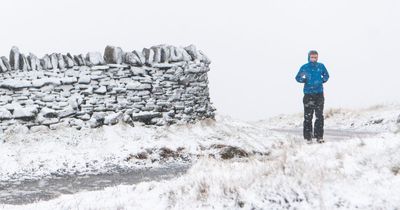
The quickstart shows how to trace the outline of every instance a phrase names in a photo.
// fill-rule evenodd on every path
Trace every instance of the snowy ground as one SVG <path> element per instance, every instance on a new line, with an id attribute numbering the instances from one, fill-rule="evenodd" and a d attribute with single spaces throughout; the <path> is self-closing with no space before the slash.
<path id="1" fill-rule="evenodd" d="M 327 110 L 326 115 L 327 143 L 307 145 L 302 141 L 300 129 L 302 115 L 279 116 L 273 119 L 254 122 L 244 122 L 224 116 L 217 116 L 216 122 L 208 120 L 192 125 L 177 125 L 166 128 L 129 127 L 121 124 L 116 126 L 99 128 L 93 132 L 86 130 L 77 131 L 66 129 L 54 131 L 42 131 L 28 135 L 17 130 L 3 134 L 6 143 L 0 144 L 0 177 L 2 181 L 20 181 L 24 179 L 40 179 L 56 174 L 81 174 L 105 172 L 118 168 L 157 167 L 177 162 L 193 164 L 186 174 L 167 180 L 147 181 L 136 184 L 115 186 L 96 191 L 81 192 L 69 195 L 63 195 L 52 200 L 16 206 L 12 205 L 0 205 L 4 209 L 283 209 L 400 209 L 400 138 L 398 117 L 400 113 L 400 105 L 393 104 L 377 106 L 360 110 Z"/>

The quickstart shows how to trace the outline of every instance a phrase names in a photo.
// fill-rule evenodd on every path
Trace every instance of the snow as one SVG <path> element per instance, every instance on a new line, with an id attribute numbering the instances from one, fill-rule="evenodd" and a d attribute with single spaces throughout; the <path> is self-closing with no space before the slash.
<path id="1" fill-rule="evenodd" d="M 273 143 L 274 135 L 264 128 L 255 126 L 250 123 L 235 121 L 228 117 L 221 117 L 217 121 L 207 120 L 195 124 L 183 125 L 173 125 L 169 127 L 149 127 L 144 125 L 132 127 L 122 123 L 112 126 L 105 126 L 93 129 L 86 128 L 79 130 L 68 127 L 61 127 L 56 130 L 47 130 L 32 132 L 27 134 L 18 132 L 24 127 L 18 125 L 2 134 L 2 138 L 5 142 L 0 144 L 0 168 L 0 180 L 36 179 L 56 174 L 95 173 L 108 171 L 115 167 L 153 167 L 161 164 L 158 152 L 152 153 L 150 158 L 145 160 L 137 160 L 125 161 L 130 157 L 142 152 L 155 151 L 166 148 L 176 151 L 181 147 L 185 156 L 205 156 L 219 151 L 214 149 L 207 149 L 218 144 L 236 146 L 250 152 L 267 152 Z"/>
<path id="2" fill-rule="evenodd" d="M 118 165 L 124 167 L 157 167 L 164 163 L 160 160 L 153 162 L 149 160 L 159 158 L 157 153 L 151 154 L 149 159 L 125 161 L 127 157 L 150 149 L 167 147 L 172 150 L 182 148 L 194 165 L 182 176 L 167 180 L 143 182 L 135 185 L 120 185 L 93 192 L 82 192 L 70 195 L 62 195 L 56 199 L 19 206 L 7 205 L 0 206 L 4 209 L 395 209 L 400 207 L 400 136 L 398 118 L 400 108 L 398 104 L 377 106 L 365 109 L 353 110 L 338 109 L 328 112 L 326 127 L 344 129 L 379 131 L 379 134 L 361 138 L 355 137 L 339 141 L 328 141 L 323 144 L 306 145 L 300 136 L 292 133 L 273 132 L 271 128 L 289 128 L 298 127 L 301 122 L 301 115 L 283 115 L 272 119 L 253 122 L 245 122 L 225 116 L 217 115 L 216 121 L 207 120 L 194 124 L 152 128 L 144 126 L 131 127 L 121 124 L 88 130 L 73 131 L 68 128 L 26 134 L 15 132 L 3 133 L 4 142 L 0 146 L 0 179 L 4 180 L 42 177 L 61 171 L 65 173 L 96 173 L 106 169 L 111 165 Z M 219 150 L 211 145 L 233 145 L 252 154 L 248 157 L 223 160 L 218 157 Z M 260 152 L 265 155 L 258 155 L 254 151 Z"/>

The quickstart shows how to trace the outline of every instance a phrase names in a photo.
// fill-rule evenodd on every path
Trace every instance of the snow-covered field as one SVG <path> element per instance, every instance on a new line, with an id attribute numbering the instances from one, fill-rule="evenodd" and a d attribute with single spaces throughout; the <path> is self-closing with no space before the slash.
<path id="1" fill-rule="evenodd" d="M 64 129 L 53 131 L 42 131 L 27 134 L 17 129 L 3 134 L 6 143 L 0 144 L 0 180 L 16 180 L 46 177 L 53 174 L 88 173 L 96 173 L 111 170 L 116 167 L 156 167 L 171 162 L 189 162 L 193 165 L 185 175 L 167 180 L 143 182 L 135 185 L 121 185 L 91 192 L 82 192 L 71 195 L 63 195 L 55 199 L 20 206 L 0 205 L 4 209 L 400 209 L 400 140 L 399 123 L 400 105 L 392 104 L 357 110 L 338 109 L 326 111 L 326 128 L 350 130 L 376 131 L 380 134 L 363 137 L 354 137 L 336 141 L 328 141 L 324 144 L 306 145 L 299 134 L 271 131 L 272 128 L 300 128 L 302 121 L 301 114 L 281 116 L 272 119 L 253 122 L 246 122 L 218 115 L 216 121 L 207 120 L 193 125 L 176 125 L 166 128 L 129 127 L 122 124 L 93 130 L 77 130 Z"/>

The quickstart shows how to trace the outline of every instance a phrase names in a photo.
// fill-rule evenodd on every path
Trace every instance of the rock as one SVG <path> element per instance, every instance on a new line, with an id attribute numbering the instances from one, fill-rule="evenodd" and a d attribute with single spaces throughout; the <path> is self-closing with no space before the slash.
<path id="1" fill-rule="evenodd" d="M 174 46 L 170 46 L 169 48 L 170 52 L 170 61 L 173 62 L 188 61 L 190 60 L 190 56 L 184 49 L 175 47 Z M 186 56 L 184 56 L 184 51 L 186 54 Z"/>
<path id="2" fill-rule="evenodd" d="M 105 94 L 107 92 L 107 88 L 104 86 L 99 87 L 98 89 L 94 90 L 94 93 L 101 94 Z"/>
<path id="3" fill-rule="evenodd" d="M 91 77 L 87 75 L 80 75 L 78 82 L 80 84 L 89 84 L 91 81 Z"/>
<path id="4" fill-rule="evenodd" d="M 30 131 L 34 133 L 39 132 L 45 132 L 49 130 L 49 127 L 44 125 L 40 125 L 36 126 L 32 126 L 30 129 Z"/>
<path id="5" fill-rule="evenodd" d="M 38 111 L 37 107 L 33 106 L 28 106 L 24 108 L 22 107 L 15 107 L 14 110 L 13 114 L 13 118 L 27 120 L 33 120 L 36 116 L 38 112 Z"/>
<path id="6" fill-rule="evenodd" d="M 145 60 L 145 64 L 151 65 L 154 61 L 154 56 L 155 54 L 153 49 L 150 49 L 144 48 L 142 52 L 143 56 L 144 54 Z"/>
<path id="7" fill-rule="evenodd" d="M 46 85 L 52 85 L 57 86 L 61 85 L 61 83 L 60 79 L 56 78 L 40 78 L 42 79 L 37 79 L 32 81 L 32 86 L 37 88 L 42 87 Z"/>
<path id="8" fill-rule="evenodd" d="M 184 48 L 189 55 L 191 56 L 192 60 L 201 60 L 199 61 L 203 62 L 207 64 L 211 63 L 211 62 L 205 55 L 202 51 L 198 51 L 194 45 L 190 45 Z"/>
<path id="9" fill-rule="evenodd" d="M 18 70 L 20 65 L 19 66 L 19 61 L 20 53 L 18 47 L 14 46 L 13 46 L 10 52 L 10 64 L 12 69 L 14 70 Z"/>
<path id="10" fill-rule="evenodd" d="M 108 46 L 110 45 L 106 46 L 104 54 L 104 59 L 106 63 L 113 64 L 122 64 L 123 60 L 122 55 L 123 57 L 123 52 L 121 48 L 120 47 Z"/>
<path id="11" fill-rule="evenodd" d="M 124 123 L 125 123 L 132 126 L 133 128 L 134 124 L 133 119 L 132 120 L 131 114 L 127 114 L 126 111 L 123 115 L 122 119 Z"/>
<path id="12" fill-rule="evenodd" d="M 74 67 L 74 60 L 66 55 L 62 55 L 65 65 L 66 68 L 70 68 Z"/>
<path id="13" fill-rule="evenodd" d="M 84 62 L 81 55 L 74 55 L 74 59 L 75 63 L 79 66 L 82 66 L 86 64 Z"/>
<path id="14" fill-rule="evenodd" d="M 64 85 L 73 84 L 78 82 L 77 78 L 75 77 L 63 77 L 65 78 L 61 78 L 61 83 Z"/>
<path id="15" fill-rule="evenodd" d="M 58 118 L 58 114 L 55 110 L 45 107 L 44 108 L 43 107 L 39 113 L 39 115 L 43 116 L 45 118 Z"/>
<path id="16" fill-rule="evenodd" d="M 140 62 L 140 64 L 139 62 L 140 66 L 144 65 L 146 61 L 145 56 L 141 53 L 143 52 L 139 52 L 135 50 L 132 52 L 136 55 Z"/>
<path id="17" fill-rule="evenodd" d="M 10 111 L 9 111 L 5 108 L 1 107 L 3 108 L 0 108 L 0 120 L 12 119 L 11 118 L 13 117 Z"/>
<path id="18" fill-rule="evenodd" d="M 5 71 L 9 71 L 12 70 L 11 66 L 8 60 L 5 56 L 2 56 L 1 59 L 3 63 L 7 70 Z"/>
<path id="19" fill-rule="evenodd" d="M 0 72 L 6 72 L 7 70 L 7 69 L 2 60 L 0 58 Z"/>
<path id="20" fill-rule="evenodd" d="M 26 57 L 15 48 L 9 53 L 17 65 L 17 69 L 26 70 L 36 70 L 31 72 L 18 71 L 16 72 L 0 73 L 0 119 L 1 123 L 0 130 L 17 122 L 30 127 L 40 125 L 55 128 L 59 125 L 73 126 L 79 129 L 85 127 L 97 127 L 104 124 L 113 125 L 122 120 L 133 127 L 134 123 L 161 126 L 166 124 L 194 122 L 199 119 L 210 118 L 214 116 L 209 99 L 207 73 L 209 69 L 207 64 L 208 60 L 204 54 L 193 46 L 185 48 L 166 45 L 158 45 L 142 51 L 124 52 L 118 47 L 107 46 L 103 58 L 101 53 L 89 53 L 85 55 L 77 55 L 53 53 L 40 59 L 30 52 Z M 11 65 L 5 57 L 1 57 L 0 64 L 0 72 L 12 70 Z M 74 126 L 73 120 L 79 120 L 82 124 Z M 59 68 L 53 72 L 47 70 Z M 45 71 L 36 71 L 43 68 Z"/>
<path id="21" fill-rule="evenodd" d="M 161 55 L 160 62 L 163 63 L 168 63 L 170 60 L 171 55 L 170 54 L 170 48 L 167 46 L 164 45 L 160 46 L 161 51 Z"/>
<path id="22" fill-rule="evenodd" d="M 64 58 L 62 54 L 57 54 L 58 67 L 59 69 L 63 69 L 67 66 L 66 65 L 64 61 Z"/>
<path id="23" fill-rule="evenodd" d="M 200 61 L 206 63 L 206 64 L 210 64 L 211 62 L 211 61 L 200 49 L 198 52 L 200 55 L 201 56 Z"/>
<path id="24" fill-rule="evenodd" d="M 78 112 L 72 108 L 73 107 L 70 107 L 70 106 L 58 112 L 58 114 L 59 118 L 63 118 L 72 116 L 76 114 Z"/>
<path id="25" fill-rule="evenodd" d="M 161 61 L 161 47 L 159 44 L 158 46 L 154 46 L 149 49 L 152 49 L 154 52 L 154 56 L 153 63 L 160 63 Z"/>
<path id="26" fill-rule="evenodd" d="M 184 48 L 189 55 L 190 55 L 192 60 L 195 60 L 199 58 L 199 57 L 196 47 L 194 45 L 190 45 Z"/>
<path id="27" fill-rule="evenodd" d="M 29 70 L 31 69 L 29 65 L 28 61 L 24 54 L 20 54 L 19 57 L 19 69 L 25 71 Z"/>
<path id="28" fill-rule="evenodd" d="M 147 75 L 147 73 L 145 69 L 141 68 L 139 68 L 131 66 L 131 72 L 132 72 L 134 76 L 143 76 Z"/>
<path id="29" fill-rule="evenodd" d="M 37 56 L 31 53 L 29 53 L 29 55 L 27 57 L 28 62 L 32 70 L 41 70 L 42 68 L 41 63 L 40 65 L 40 61 Z"/>
<path id="30" fill-rule="evenodd" d="M 131 52 L 128 52 L 124 53 L 124 63 L 131 65 L 138 66 L 142 65 L 140 60 L 137 56 L 137 55 Z"/>
<path id="31" fill-rule="evenodd" d="M 91 70 L 106 70 L 110 68 L 110 66 L 106 65 L 108 66 L 93 66 L 92 65 Z"/>
<path id="32" fill-rule="evenodd" d="M 87 52 L 86 59 L 86 65 L 90 66 L 99 65 L 104 65 L 106 64 L 103 58 L 103 57 L 100 52 L 89 52 L 88 54 Z"/>
<path id="33" fill-rule="evenodd" d="M 52 69 L 57 69 L 58 67 L 58 57 L 56 53 L 52 53 L 50 56 L 51 66 L 52 64 Z"/>
<path id="34" fill-rule="evenodd" d="M 89 124 L 91 128 L 96 128 L 103 125 L 104 123 L 104 119 L 106 114 L 102 112 L 94 112 L 92 116 L 89 121 Z"/>
<path id="35" fill-rule="evenodd" d="M 49 94 L 45 95 L 40 99 L 44 102 L 52 102 L 56 100 L 56 96 L 54 95 L 47 95 Z"/>
<path id="36" fill-rule="evenodd" d="M 151 84 L 143 83 L 143 84 L 139 82 L 131 82 L 126 85 L 127 90 L 143 90 L 150 89 L 152 88 Z"/>
<path id="37" fill-rule="evenodd" d="M 1 88 L 16 89 L 27 88 L 32 87 L 32 83 L 31 82 L 26 80 L 11 79 L 7 79 L 3 81 L 0 81 L 0 86 Z"/>
<path id="38" fill-rule="evenodd" d="M 163 115 L 159 112 L 153 112 L 149 111 L 151 112 L 145 112 L 133 113 L 131 117 L 132 117 L 132 120 L 137 121 L 143 122 L 147 124 L 150 124 L 152 118 L 158 118 L 162 116 Z"/>
<path id="39" fill-rule="evenodd" d="M 107 125 L 114 125 L 118 123 L 120 118 L 121 118 L 122 114 L 123 113 L 113 113 L 111 114 L 110 114 L 106 116 L 105 116 L 104 120 L 104 124 Z"/>
<path id="40" fill-rule="evenodd" d="M 42 68 L 46 70 L 53 69 L 53 66 L 50 58 L 49 55 L 46 54 L 41 60 L 41 62 L 40 60 Z"/>

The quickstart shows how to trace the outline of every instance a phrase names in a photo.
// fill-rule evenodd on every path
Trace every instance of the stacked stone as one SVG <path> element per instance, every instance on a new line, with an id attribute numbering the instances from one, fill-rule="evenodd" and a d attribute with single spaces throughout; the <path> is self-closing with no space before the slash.
<path id="1" fill-rule="evenodd" d="M 112 125 L 122 121 L 131 125 L 138 123 L 161 126 L 177 123 L 188 123 L 207 118 L 213 119 L 215 110 L 210 100 L 207 74 L 209 70 L 210 60 L 193 45 L 184 48 L 166 45 L 159 45 L 139 51 L 125 52 L 120 47 L 106 46 L 104 56 L 98 52 L 77 55 L 54 53 L 47 55 L 40 59 L 30 52 L 27 57 L 16 47 L 12 47 L 9 59 L 1 56 L 0 63 L 0 125 L 3 130 L 18 122 L 30 128 L 49 127 L 54 129 L 61 125 L 68 125 L 79 129 L 83 127 L 97 127 L 105 124 Z"/>

